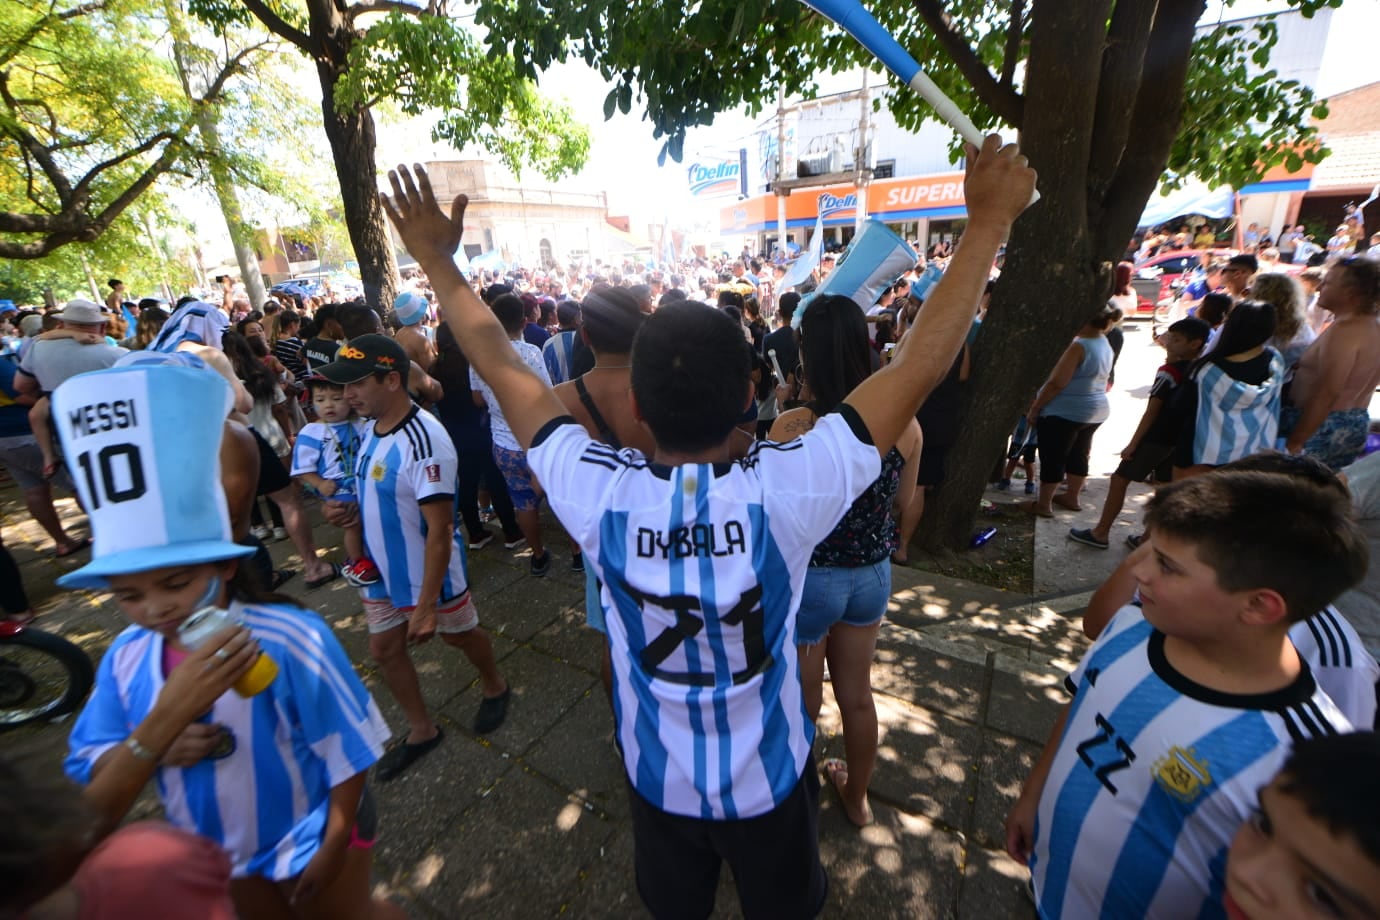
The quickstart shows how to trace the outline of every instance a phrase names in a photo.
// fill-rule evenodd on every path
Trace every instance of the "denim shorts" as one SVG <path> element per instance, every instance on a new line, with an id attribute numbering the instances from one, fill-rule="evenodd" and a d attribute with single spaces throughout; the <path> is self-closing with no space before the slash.
<path id="1" fill-rule="evenodd" d="M 880 622 L 886 612 L 891 590 L 891 564 L 889 558 L 869 566 L 855 567 L 808 567 L 797 622 L 796 644 L 814 645 L 822 641 L 832 626 L 839 623 L 860 627 L 871 626 Z"/>

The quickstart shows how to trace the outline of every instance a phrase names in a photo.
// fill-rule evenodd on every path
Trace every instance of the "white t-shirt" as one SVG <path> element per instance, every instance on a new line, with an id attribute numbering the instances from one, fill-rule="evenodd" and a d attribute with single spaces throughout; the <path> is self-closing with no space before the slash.
<path id="1" fill-rule="evenodd" d="M 471 365 L 470 372 L 470 381 L 471 389 L 482 393 L 490 413 L 492 438 L 494 444 L 509 451 L 520 451 L 522 447 L 513 434 L 492 389 Z M 526 364 L 550 387 L 551 381 L 544 362 L 541 349 L 522 340 L 511 340 L 511 344 Z"/>
<path id="2" fill-rule="evenodd" d="M 616 729 L 628 777 L 641 797 L 667 813 L 727 821 L 764 814 L 782 802 L 799 781 L 814 734 L 805 710 L 796 651 L 796 618 L 811 553 L 880 471 L 880 458 L 859 416 L 847 405 L 787 445 L 759 441 L 739 463 L 668 466 L 650 464 L 639 452 L 598 444 L 570 417 L 554 420 L 539 432 L 526 456 L 533 472 L 545 485 L 551 506 L 598 576 L 613 664 Z"/>
<path id="3" fill-rule="evenodd" d="M 1352 730 L 1352 725 L 1318 686 L 1306 664 L 1294 684 L 1277 692 L 1248 696 L 1227 694 L 1199 685 L 1171 667 L 1163 652 L 1164 638 L 1133 603 L 1117 613 L 1065 683 L 1073 699 L 1039 804 L 1030 867 L 1040 915 L 1045 918 L 1130 917 L 1172 919 L 1213 915 L 1209 909 L 1220 905 L 1227 848 L 1240 826 L 1254 812 L 1258 790 L 1276 775 L 1294 741 Z"/>

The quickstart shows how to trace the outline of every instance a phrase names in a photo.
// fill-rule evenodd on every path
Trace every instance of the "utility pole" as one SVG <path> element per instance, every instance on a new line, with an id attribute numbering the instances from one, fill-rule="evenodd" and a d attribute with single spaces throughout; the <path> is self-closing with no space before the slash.
<path id="1" fill-rule="evenodd" d="M 780 186 L 785 170 L 785 97 L 784 88 L 778 88 L 778 111 L 776 168 L 773 189 L 776 195 L 777 211 L 777 243 L 781 261 L 785 260 L 787 253 L 786 193 Z"/>
<path id="2" fill-rule="evenodd" d="M 855 152 L 855 181 L 857 205 L 855 211 L 855 233 L 860 233 L 867 218 L 867 186 L 870 180 L 870 170 L 868 136 L 870 125 L 870 72 L 864 66 L 862 87 L 860 95 L 861 109 L 858 133 L 858 142 Z"/>

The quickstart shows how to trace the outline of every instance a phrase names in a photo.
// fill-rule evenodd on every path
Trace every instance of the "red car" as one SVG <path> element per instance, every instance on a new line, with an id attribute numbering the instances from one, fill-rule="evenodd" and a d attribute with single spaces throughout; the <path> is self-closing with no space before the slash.
<path id="1" fill-rule="evenodd" d="M 1203 257 L 1226 259 L 1233 254 L 1230 250 L 1178 250 L 1164 252 L 1136 264 L 1133 275 L 1132 284 L 1138 298 L 1137 313 L 1153 314 L 1156 304 L 1175 295 L 1174 283 L 1181 279 L 1187 281 L 1189 276 L 1203 264 Z"/>

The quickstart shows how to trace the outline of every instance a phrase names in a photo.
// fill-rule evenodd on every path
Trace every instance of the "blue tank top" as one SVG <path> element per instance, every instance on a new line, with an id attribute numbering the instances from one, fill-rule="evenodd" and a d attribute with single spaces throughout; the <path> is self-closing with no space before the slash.
<path id="1" fill-rule="evenodd" d="M 1105 336 L 1080 337 L 1076 340 L 1083 348 L 1083 358 L 1067 386 L 1044 407 L 1041 416 L 1055 416 L 1079 423 L 1102 423 L 1109 417 L 1109 405 L 1106 393 L 1113 362 L 1113 350 Z"/>

